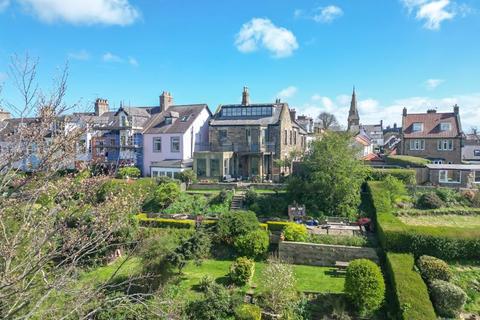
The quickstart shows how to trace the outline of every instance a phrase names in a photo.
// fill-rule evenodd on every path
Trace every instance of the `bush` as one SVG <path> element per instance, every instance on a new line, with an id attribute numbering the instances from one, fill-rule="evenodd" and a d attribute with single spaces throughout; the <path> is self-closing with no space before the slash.
<path id="1" fill-rule="evenodd" d="M 293 223 L 289 223 L 283 231 L 285 238 L 286 241 L 304 242 L 307 241 L 308 235 L 307 229 L 305 225 L 301 224 Z"/>
<path id="2" fill-rule="evenodd" d="M 479 191 L 478 189 L 472 199 L 472 205 L 477 208 L 480 208 L 480 188 Z"/>
<path id="3" fill-rule="evenodd" d="M 254 204 L 257 200 L 258 196 L 257 194 L 253 188 L 249 188 L 245 193 L 244 204 L 248 207 Z"/>
<path id="4" fill-rule="evenodd" d="M 352 236 L 338 235 L 316 234 L 310 234 L 308 238 L 308 242 L 320 244 L 337 245 L 351 246 L 360 247 L 366 247 L 371 246 L 366 237 L 360 236 Z"/>
<path id="5" fill-rule="evenodd" d="M 229 276 L 230 280 L 235 284 L 239 286 L 243 286 L 247 284 L 252 279 L 254 272 L 254 261 L 245 257 L 239 257 L 234 261 L 230 267 Z"/>
<path id="6" fill-rule="evenodd" d="M 135 167 L 123 167 L 119 169 L 117 173 L 117 178 L 121 179 L 130 178 L 136 178 L 140 177 L 141 173 L 139 168 Z"/>
<path id="7" fill-rule="evenodd" d="M 264 257 L 268 249 L 269 245 L 269 237 L 268 233 L 264 230 L 259 229 L 250 232 L 245 235 L 238 236 L 234 241 L 234 246 L 237 252 L 241 256 L 245 256 L 254 259 Z"/>
<path id="8" fill-rule="evenodd" d="M 167 183 L 163 183 L 158 186 L 155 190 L 152 197 L 146 201 L 143 207 L 145 211 L 152 212 L 157 212 L 161 210 L 165 209 L 178 199 L 181 193 L 180 187 L 177 183 L 173 182 L 169 182 Z"/>
<path id="9" fill-rule="evenodd" d="M 416 185 L 416 171 L 411 169 L 372 169 L 370 173 L 370 179 L 378 181 L 384 181 L 388 176 L 392 176 L 400 180 L 407 185 Z"/>
<path id="10" fill-rule="evenodd" d="M 427 159 L 418 157 L 401 155 L 395 155 L 393 156 L 387 156 L 386 159 L 387 164 L 398 165 L 404 167 L 423 167 L 427 164 L 431 163 L 431 161 Z"/>
<path id="11" fill-rule="evenodd" d="M 210 286 L 208 286 L 201 299 L 192 301 L 187 305 L 186 312 L 188 316 L 188 319 L 199 320 L 210 320 L 227 319 L 232 313 L 231 299 L 228 291 L 222 286 L 213 282 Z"/>
<path id="12" fill-rule="evenodd" d="M 197 179 L 196 173 L 191 169 L 187 169 L 179 173 L 178 177 L 180 181 L 181 181 L 187 185 L 188 186 L 192 183 L 196 181 Z"/>
<path id="13" fill-rule="evenodd" d="M 441 198 L 435 193 L 425 193 L 421 195 L 417 201 L 417 207 L 421 209 L 438 209 L 444 206 L 445 206 L 445 204 Z"/>
<path id="14" fill-rule="evenodd" d="M 237 237 L 245 235 L 259 228 L 259 222 L 254 212 L 248 211 L 231 211 L 220 216 L 217 225 L 217 236 L 223 241 L 229 244 L 233 244 L 233 243 Z"/>
<path id="15" fill-rule="evenodd" d="M 215 282 L 214 278 L 208 275 L 204 275 L 200 280 L 198 287 L 199 291 L 204 292 L 206 292 Z"/>
<path id="16" fill-rule="evenodd" d="M 456 318 L 462 310 L 467 298 L 466 293 L 459 287 L 451 283 L 445 281 L 439 280 L 434 280 L 431 284 L 430 289 L 432 301 L 438 314 L 443 317 Z"/>
<path id="17" fill-rule="evenodd" d="M 187 229 L 191 229 L 195 227 L 195 221 L 191 220 L 178 220 L 174 219 L 156 218 L 149 218 L 144 214 L 137 215 L 140 226 L 154 228 L 174 228 Z"/>
<path id="18" fill-rule="evenodd" d="M 383 184 L 385 189 L 389 194 L 391 203 L 394 204 L 398 201 L 397 200 L 408 195 L 407 189 L 402 181 L 390 175 L 386 177 Z"/>
<path id="19" fill-rule="evenodd" d="M 435 192 L 439 198 L 443 201 L 445 206 L 450 207 L 462 205 L 469 205 L 469 201 L 456 191 L 450 188 L 437 188 L 436 187 Z"/>
<path id="20" fill-rule="evenodd" d="M 365 259 L 352 260 L 347 269 L 344 291 L 350 301 L 354 305 L 361 315 L 371 315 L 380 308 L 384 300 L 385 290 L 385 283 L 380 268 L 372 261 Z"/>
<path id="21" fill-rule="evenodd" d="M 451 270 L 446 262 L 440 259 L 431 256 L 423 255 L 417 261 L 417 265 L 423 278 L 429 282 L 436 280 L 450 281 L 452 274 Z"/>
<path id="22" fill-rule="evenodd" d="M 238 320 L 261 320 L 261 308 L 255 305 L 251 304 L 242 304 L 235 309 L 235 319 Z"/>
<path id="23" fill-rule="evenodd" d="M 397 254 L 388 252 L 387 255 L 387 271 L 394 294 L 397 310 L 401 319 L 406 320 L 418 319 L 427 320 L 437 320 L 436 315 L 429 297 L 427 287 L 419 274 L 414 271 L 414 257 L 409 254 Z"/>
<path id="24" fill-rule="evenodd" d="M 283 231 L 290 223 L 291 222 L 275 221 L 267 221 L 268 230 L 272 232 L 273 231 Z"/>

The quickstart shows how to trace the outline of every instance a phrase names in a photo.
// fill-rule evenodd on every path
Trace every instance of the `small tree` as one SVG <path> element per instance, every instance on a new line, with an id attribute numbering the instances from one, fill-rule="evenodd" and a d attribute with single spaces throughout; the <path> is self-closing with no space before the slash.
<path id="1" fill-rule="evenodd" d="M 191 169 L 186 169 L 188 170 L 185 170 L 179 174 L 179 179 L 186 184 L 187 188 L 194 182 L 197 180 L 197 177 L 195 172 Z"/>
<path id="2" fill-rule="evenodd" d="M 462 310 L 465 304 L 467 297 L 466 293 L 459 287 L 451 283 L 445 281 L 439 280 L 434 280 L 431 284 L 430 289 L 430 293 L 432 300 L 434 306 L 438 314 L 443 317 L 452 318 L 456 318 Z"/>
<path id="3" fill-rule="evenodd" d="M 245 257 L 239 257 L 234 261 L 230 267 L 229 276 L 230 280 L 235 284 L 240 286 L 244 286 L 246 284 L 252 279 L 254 272 L 255 265 L 254 261 Z"/>
<path id="4" fill-rule="evenodd" d="M 238 236 L 234 241 L 234 246 L 237 252 L 237 254 L 254 259 L 264 257 L 268 250 L 269 244 L 269 236 L 267 231 L 259 229 L 257 229 L 246 234 Z"/>
<path id="5" fill-rule="evenodd" d="M 285 237 L 285 240 L 289 241 L 304 242 L 308 239 L 308 234 L 306 226 L 302 224 L 293 223 L 289 223 L 285 228 L 283 232 Z"/>
<path id="6" fill-rule="evenodd" d="M 169 183 L 160 184 L 156 189 L 154 193 L 154 197 L 153 199 L 156 205 L 161 208 L 166 208 L 178 198 L 181 192 L 180 188 L 177 183 L 173 182 L 167 182 Z"/>
<path id="7" fill-rule="evenodd" d="M 231 211 L 222 215 L 221 215 L 216 227 L 217 229 L 217 236 L 223 241 L 229 244 L 233 244 L 233 243 L 237 237 L 244 235 L 259 228 L 259 223 L 257 218 L 254 212 L 248 211 Z"/>
<path id="8" fill-rule="evenodd" d="M 226 319 L 233 314 L 232 301 L 228 291 L 222 286 L 212 282 L 206 289 L 201 299 L 192 301 L 188 304 L 186 312 L 189 319 L 198 320 L 211 320 Z"/>
<path id="9" fill-rule="evenodd" d="M 350 263 L 347 269 L 344 291 L 348 298 L 362 316 L 370 315 L 380 308 L 384 300 L 385 290 L 385 285 L 383 276 L 379 267 L 372 261 L 365 259 L 357 259 Z"/>
<path id="10" fill-rule="evenodd" d="M 119 169 L 117 174 L 117 178 L 121 179 L 132 178 L 136 178 L 140 177 L 141 173 L 139 168 L 135 167 L 123 167 Z"/>
<path id="11" fill-rule="evenodd" d="M 332 114 L 327 112 L 322 112 L 318 115 L 317 119 L 320 121 L 321 127 L 325 130 L 339 128 L 339 124 L 335 116 L 335 115 Z"/>
<path id="12" fill-rule="evenodd" d="M 211 240 L 209 235 L 205 231 L 200 229 L 201 230 L 197 230 L 193 236 L 188 239 L 183 241 L 177 248 L 172 251 L 166 256 L 166 260 L 174 267 L 178 268 L 180 274 L 189 260 L 194 260 L 196 264 L 201 264 L 202 260 L 208 257 L 210 252 L 211 244 Z"/>
<path id="13" fill-rule="evenodd" d="M 389 194 L 391 203 L 394 204 L 398 201 L 397 200 L 407 195 L 408 193 L 404 183 L 402 181 L 391 175 L 387 175 L 383 182 L 383 185 L 386 190 Z"/>

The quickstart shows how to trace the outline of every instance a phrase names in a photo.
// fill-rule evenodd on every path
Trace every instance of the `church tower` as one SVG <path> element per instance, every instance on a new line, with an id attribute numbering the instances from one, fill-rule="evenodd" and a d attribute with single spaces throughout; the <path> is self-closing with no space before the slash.
<path id="1" fill-rule="evenodd" d="M 359 131 L 360 124 L 360 120 L 358 111 L 357 106 L 357 102 L 355 88 L 354 86 L 353 90 L 350 108 L 348 118 L 348 131 L 356 133 Z"/>

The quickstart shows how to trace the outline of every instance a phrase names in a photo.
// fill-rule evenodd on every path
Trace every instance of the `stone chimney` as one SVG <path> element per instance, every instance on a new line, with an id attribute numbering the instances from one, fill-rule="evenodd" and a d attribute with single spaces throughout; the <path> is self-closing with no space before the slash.
<path id="1" fill-rule="evenodd" d="M 429 109 L 428 111 L 427 109 L 427 114 L 432 114 L 436 113 L 436 110 L 434 109 Z"/>
<path id="2" fill-rule="evenodd" d="M 173 105 L 173 97 L 170 92 L 163 91 L 160 97 L 160 112 L 162 112 L 166 110 L 172 105 Z"/>
<path id="3" fill-rule="evenodd" d="M 405 117 L 407 116 L 407 109 L 405 106 L 403 109 L 403 115 L 402 113 L 403 117 Z"/>
<path id="4" fill-rule="evenodd" d="M 459 113 L 459 107 L 456 103 L 453 108 L 455 115 L 458 115 Z"/>
<path id="5" fill-rule="evenodd" d="M 11 114 L 7 111 L 2 109 L 1 107 L 0 110 L 0 122 L 2 122 L 3 121 L 11 118 Z"/>
<path id="6" fill-rule="evenodd" d="M 281 103 L 281 99 L 279 98 L 277 98 L 275 102 L 276 105 L 277 103 L 277 105 Z"/>
<path id="7" fill-rule="evenodd" d="M 295 120 L 296 118 L 296 110 L 294 109 L 290 109 L 290 116 L 292 120 Z"/>
<path id="8" fill-rule="evenodd" d="M 107 99 L 103 99 L 99 98 L 95 100 L 95 114 L 96 116 L 100 116 L 105 113 L 109 111 L 109 104 Z"/>
<path id="9" fill-rule="evenodd" d="M 242 98 L 242 105 L 244 106 L 248 106 L 250 104 L 249 93 L 248 87 L 245 86 L 243 89 Z"/>

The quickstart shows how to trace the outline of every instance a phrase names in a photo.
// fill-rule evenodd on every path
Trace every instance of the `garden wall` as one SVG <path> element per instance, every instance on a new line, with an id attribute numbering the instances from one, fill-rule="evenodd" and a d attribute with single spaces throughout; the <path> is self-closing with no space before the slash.
<path id="1" fill-rule="evenodd" d="M 291 263 L 298 264 L 318 266 L 334 266 L 336 261 L 341 261 L 348 262 L 355 259 L 363 258 L 372 260 L 377 263 L 380 261 L 376 252 L 373 248 L 332 245 L 306 243 L 294 242 L 288 242 L 284 241 L 279 243 L 279 258 Z"/>

